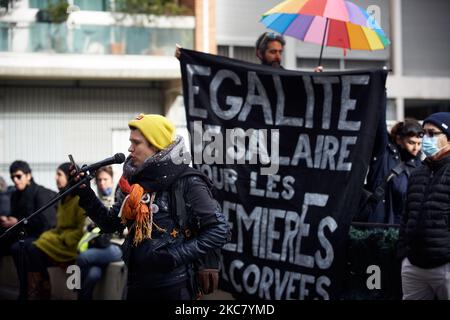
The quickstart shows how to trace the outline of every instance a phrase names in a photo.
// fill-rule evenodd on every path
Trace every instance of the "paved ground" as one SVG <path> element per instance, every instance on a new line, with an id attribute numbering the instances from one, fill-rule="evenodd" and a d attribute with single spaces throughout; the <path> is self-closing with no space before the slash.
<path id="1" fill-rule="evenodd" d="M 235 300 L 230 293 L 221 290 L 217 290 L 215 293 L 208 295 L 203 296 L 200 300 Z"/>

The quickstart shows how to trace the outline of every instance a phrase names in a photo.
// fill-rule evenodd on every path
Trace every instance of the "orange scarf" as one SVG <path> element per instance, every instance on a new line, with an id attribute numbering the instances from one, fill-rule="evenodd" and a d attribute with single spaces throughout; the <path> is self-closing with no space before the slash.
<path id="1" fill-rule="evenodd" d="M 133 245 L 136 246 L 145 239 L 151 238 L 152 228 L 154 224 L 158 231 L 164 232 L 166 230 L 156 225 L 153 221 L 153 211 L 150 209 L 155 197 L 155 192 L 150 195 L 145 193 L 144 189 L 138 184 L 133 184 L 131 187 L 131 191 L 125 200 L 122 206 L 122 211 L 121 220 L 124 225 L 128 220 L 135 221 L 135 233 L 133 241 Z M 144 196 L 148 196 L 148 201 L 143 201 Z"/>

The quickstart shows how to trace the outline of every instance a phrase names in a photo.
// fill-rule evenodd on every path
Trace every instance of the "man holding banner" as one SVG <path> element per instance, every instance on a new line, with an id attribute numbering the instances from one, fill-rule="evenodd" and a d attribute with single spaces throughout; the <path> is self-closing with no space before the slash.
<path id="1" fill-rule="evenodd" d="M 346 242 L 349 225 L 357 209 L 365 176 L 373 148 L 380 114 L 379 110 L 384 107 L 384 94 L 387 72 L 382 70 L 333 73 L 307 73 L 260 66 L 222 57 L 181 49 L 180 58 L 188 128 L 191 134 L 192 163 L 212 179 L 218 191 L 217 198 L 232 228 L 232 240 L 223 247 L 222 287 L 237 298 L 278 299 L 335 299 L 339 297 L 345 259 Z"/>
<path id="2" fill-rule="evenodd" d="M 263 65 L 271 66 L 277 68 L 282 68 L 281 64 L 283 49 L 284 51 L 285 42 L 284 38 L 280 35 L 276 34 L 272 32 L 266 32 L 259 36 L 256 42 L 256 55 Z"/>
<path id="3" fill-rule="evenodd" d="M 261 64 L 278 68 L 283 68 L 281 65 L 283 51 L 286 43 L 282 35 L 271 32 L 265 32 L 259 36 L 256 42 L 256 57 L 260 60 Z M 318 66 L 314 68 L 314 72 L 322 72 L 324 67 Z"/>

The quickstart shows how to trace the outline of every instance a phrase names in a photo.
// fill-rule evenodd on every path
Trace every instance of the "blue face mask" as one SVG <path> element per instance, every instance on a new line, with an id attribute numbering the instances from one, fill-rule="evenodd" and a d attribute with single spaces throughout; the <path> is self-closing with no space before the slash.
<path id="1" fill-rule="evenodd" d="M 422 150 L 428 158 L 434 155 L 440 151 L 440 150 L 438 147 L 438 141 L 436 136 L 432 137 L 428 137 L 426 134 L 423 138 L 422 145 Z"/>
<path id="2" fill-rule="evenodd" d="M 104 196 L 108 196 L 112 194 L 112 188 L 110 187 L 111 188 L 107 188 L 103 190 L 100 190 L 100 191 L 103 197 Z"/>

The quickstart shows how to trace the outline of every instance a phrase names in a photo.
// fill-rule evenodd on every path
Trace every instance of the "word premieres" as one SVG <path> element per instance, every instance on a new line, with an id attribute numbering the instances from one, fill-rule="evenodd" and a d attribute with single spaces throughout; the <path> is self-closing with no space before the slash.
<path id="1" fill-rule="evenodd" d="M 249 251 L 243 249 L 250 246 L 252 257 L 269 261 L 286 263 L 293 267 L 283 268 L 272 268 L 267 265 L 262 267 L 255 264 L 246 265 L 241 259 L 234 259 L 227 267 L 223 266 L 222 270 L 224 279 L 232 284 L 237 292 L 245 292 L 258 295 L 261 299 L 304 299 L 309 296 L 329 299 L 327 288 L 331 283 L 330 279 L 324 275 L 316 277 L 310 274 L 288 271 L 290 269 L 295 270 L 297 265 L 310 270 L 317 268 L 321 270 L 326 270 L 332 265 L 334 258 L 334 249 L 326 234 L 332 234 L 338 227 L 336 221 L 330 216 L 326 216 L 320 220 L 316 231 L 306 220 L 310 206 L 325 207 L 328 201 L 328 195 L 313 193 L 305 193 L 301 213 L 291 211 L 256 206 L 249 214 L 242 204 L 227 201 L 223 201 L 223 210 L 233 230 L 233 240 L 225 245 L 223 249 L 227 251 L 242 254 Z M 318 243 L 305 249 L 302 244 L 314 242 L 316 238 Z"/>

